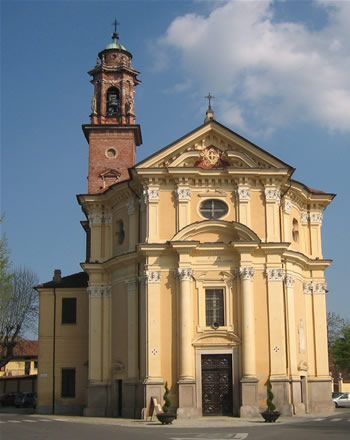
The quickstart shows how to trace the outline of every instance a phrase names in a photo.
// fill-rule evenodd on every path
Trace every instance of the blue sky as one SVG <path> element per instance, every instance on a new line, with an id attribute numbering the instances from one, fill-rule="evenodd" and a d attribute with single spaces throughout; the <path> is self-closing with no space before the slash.
<path id="1" fill-rule="evenodd" d="M 138 162 L 203 123 L 207 102 L 203 97 L 210 91 L 215 97 L 213 104 L 217 120 L 296 168 L 294 178 L 313 188 L 338 194 L 324 214 L 323 233 L 323 257 L 335 260 L 327 271 L 328 293 L 328 309 L 350 319 L 350 295 L 348 283 L 350 198 L 346 179 L 349 173 L 350 117 L 350 1 L 179 1 L 175 0 L 81 1 L 2 1 L 1 6 L 1 130 L 1 212 L 6 215 L 2 229 L 6 233 L 14 266 L 26 266 L 38 273 L 41 282 L 51 280 L 54 269 L 61 268 L 63 275 L 80 271 L 80 264 L 84 259 L 84 234 L 80 224 L 84 217 L 74 195 L 87 192 L 88 148 L 80 126 L 89 122 L 90 104 L 93 91 L 87 73 L 95 64 L 97 53 L 110 42 L 114 17 L 118 18 L 120 41 L 133 55 L 133 64 L 142 82 L 136 89 L 136 116 L 142 129 L 143 145 L 138 150 Z"/>

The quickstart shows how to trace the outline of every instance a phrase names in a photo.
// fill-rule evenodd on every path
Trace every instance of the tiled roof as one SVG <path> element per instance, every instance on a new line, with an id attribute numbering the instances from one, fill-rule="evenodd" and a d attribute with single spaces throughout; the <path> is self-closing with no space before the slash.
<path id="1" fill-rule="evenodd" d="M 35 286 L 38 288 L 74 288 L 87 287 L 88 285 L 88 274 L 84 272 L 81 272 L 74 274 L 64 277 L 63 277 L 58 281 L 52 281 L 54 280 Z"/>
<path id="2" fill-rule="evenodd" d="M 37 357 L 38 355 L 38 341 L 36 340 L 23 340 L 21 339 L 16 345 L 14 348 L 14 356 L 15 358 L 26 357 L 30 356 L 31 357 Z"/>

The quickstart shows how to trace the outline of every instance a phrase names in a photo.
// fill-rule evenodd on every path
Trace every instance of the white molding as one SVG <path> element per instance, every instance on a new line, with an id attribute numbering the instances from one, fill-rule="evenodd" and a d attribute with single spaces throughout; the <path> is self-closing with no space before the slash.
<path id="1" fill-rule="evenodd" d="M 310 212 L 310 223 L 317 224 L 322 224 L 323 217 L 323 213 L 319 211 L 313 211 L 315 212 Z"/>
<path id="2" fill-rule="evenodd" d="M 290 214 L 291 212 L 292 203 L 289 199 L 285 199 L 284 204 L 284 211 L 286 214 Z"/>
<path id="3" fill-rule="evenodd" d="M 304 282 L 304 293 L 307 294 L 323 294 L 327 293 L 327 283 Z"/>
<path id="4" fill-rule="evenodd" d="M 177 188 L 175 192 L 177 200 L 180 201 L 190 201 L 192 192 L 190 188 Z"/>
<path id="5" fill-rule="evenodd" d="M 251 192 L 249 188 L 238 188 L 236 191 L 236 196 L 239 202 L 240 201 L 249 201 L 251 196 Z"/>
<path id="6" fill-rule="evenodd" d="M 271 282 L 280 282 L 284 280 L 284 273 L 283 269 L 279 268 L 267 268 L 265 272 L 267 280 Z"/>
<path id="7" fill-rule="evenodd" d="M 192 281 L 192 278 L 193 272 L 192 268 L 178 268 L 176 272 L 177 276 L 178 277 L 180 281 Z"/>
<path id="8" fill-rule="evenodd" d="M 151 284 L 160 284 L 161 271 L 151 271 L 147 270 L 143 273 L 145 274 L 145 279 L 146 283 Z"/>
<path id="9" fill-rule="evenodd" d="M 237 274 L 241 280 L 248 280 L 252 281 L 255 273 L 255 268 L 253 267 L 241 267 L 237 269 Z"/>
<path id="10" fill-rule="evenodd" d="M 128 293 L 130 293 L 136 291 L 137 285 L 138 283 L 136 278 L 132 278 L 132 279 L 125 280 L 125 284 L 127 287 Z"/>
<path id="11" fill-rule="evenodd" d="M 287 287 L 288 288 L 292 289 L 294 288 L 295 280 L 296 282 L 296 277 L 292 275 L 286 275 L 285 278 L 285 283 Z"/>
<path id="12" fill-rule="evenodd" d="M 266 201 L 280 201 L 281 195 L 280 190 L 278 189 L 265 189 L 265 195 Z"/>
<path id="13" fill-rule="evenodd" d="M 143 190 L 144 199 L 145 203 L 150 202 L 154 202 L 159 201 L 160 195 L 160 190 L 158 189 L 147 189 Z"/>
<path id="14" fill-rule="evenodd" d="M 90 298 L 94 298 L 111 297 L 112 295 L 112 286 L 89 286 L 87 289 L 88 294 Z"/>

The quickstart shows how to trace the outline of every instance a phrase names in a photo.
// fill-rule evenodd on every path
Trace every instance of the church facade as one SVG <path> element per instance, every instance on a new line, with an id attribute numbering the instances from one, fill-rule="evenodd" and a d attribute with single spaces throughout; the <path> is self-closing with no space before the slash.
<path id="1" fill-rule="evenodd" d="M 325 270 L 332 261 L 323 258 L 321 235 L 323 212 L 335 195 L 314 190 L 291 178 L 295 169 L 216 121 L 210 104 L 203 124 L 136 165 L 136 147 L 142 143 L 140 126 L 135 123 L 134 98 L 138 72 L 131 65 L 132 56 L 119 42 L 115 32 L 112 43 L 99 53 L 96 65 L 90 72 L 94 89 L 91 120 L 83 129 L 89 148 L 88 192 L 77 197 L 86 218 L 82 223 L 86 233 L 86 260 L 82 265 L 83 272 L 64 277 L 56 270 L 53 280 L 37 287 L 40 299 L 38 400 L 38 412 L 66 413 L 99 416 L 147 417 L 153 396 L 161 403 L 166 381 L 169 387 L 172 408 L 181 417 L 212 415 L 253 416 L 266 408 L 266 384 L 270 379 L 278 411 L 286 415 L 332 410 L 327 344 Z"/>

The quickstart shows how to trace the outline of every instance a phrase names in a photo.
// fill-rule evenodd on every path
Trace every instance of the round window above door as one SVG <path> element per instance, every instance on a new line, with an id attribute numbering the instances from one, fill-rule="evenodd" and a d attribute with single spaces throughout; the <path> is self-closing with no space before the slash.
<path id="1" fill-rule="evenodd" d="M 206 200 L 205 200 L 201 203 L 199 211 L 202 216 L 208 219 L 218 219 L 226 215 L 228 211 L 228 207 L 226 203 L 221 200 L 215 199 L 208 199 Z"/>

